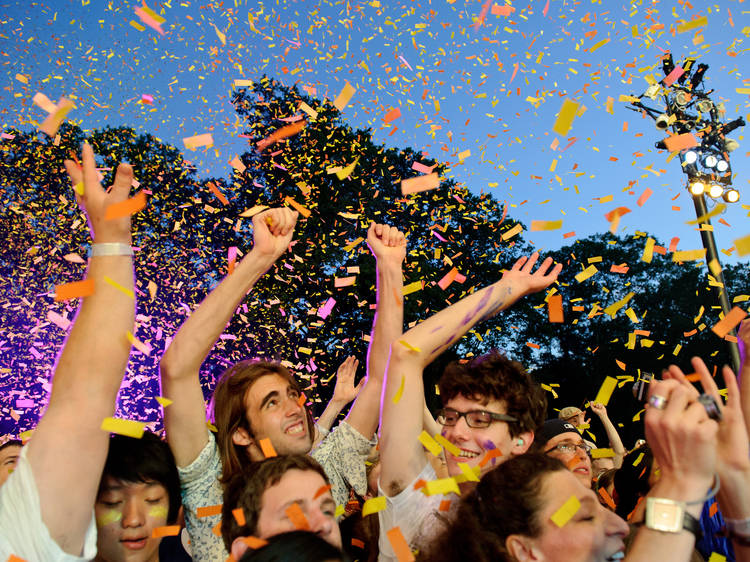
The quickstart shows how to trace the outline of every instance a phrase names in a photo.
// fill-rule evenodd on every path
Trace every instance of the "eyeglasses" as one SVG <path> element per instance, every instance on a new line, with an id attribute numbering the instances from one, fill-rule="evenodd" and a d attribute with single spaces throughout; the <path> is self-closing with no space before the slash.
<path id="1" fill-rule="evenodd" d="M 589 445 L 584 442 L 579 443 L 567 442 L 561 442 L 555 446 L 545 451 L 546 454 L 555 450 L 562 454 L 575 454 L 577 449 L 581 449 L 584 453 L 588 455 L 592 449 Z"/>
<path id="2" fill-rule="evenodd" d="M 436 421 L 444 426 L 455 426 L 460 418 L 464 417 L 467 425 L 472 428 L 486 428 L 494 421 L 517 422 L 517 418 L 504 414 L 500 414 L 482 410 L 475 410 L 466 412 L 462 412 L 449 408 L 438 409 Z"/>

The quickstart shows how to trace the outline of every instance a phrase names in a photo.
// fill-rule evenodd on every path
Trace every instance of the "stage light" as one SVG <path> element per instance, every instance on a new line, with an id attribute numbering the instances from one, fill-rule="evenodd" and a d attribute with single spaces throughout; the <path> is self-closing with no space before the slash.
<path id="1" fill-rule="evenodd" d="M 718 160 L 716 167 L 717 171 L 722 173 L 727 171 L 729 167 L 729 165 L 727 161 L 723 160 Z"/>
<path id="2" fill-rule="evenodd" d="M 723 197 L 724 201 L 728 203 L 734 203 L 738 201 L 740 196 L 738 191 L 732 188 L 724 192 Z"/>
<path id="3" fill-rule="evenodd" d="M 703 165 L 707 168 L 713 168 L 717 165 L 718 161 L 718 159 L 715 155 L 711 154 L 707 154 L 709 155 L 704 156 L 702 161 Z"/>
<path id="4" fill-rule="evenodd" d="M 683 91 L 679 91 L 675 94 L 674 99 L 675 103 L 681 107 L 685 107 L 689 103 L 690 97 L 688 93 Z"/>
<path id="5" fill-rule="evenodd" d="M 698 153 L 692 150 L 688 150 L 688 151 L 684 153 L 683 158 L 685 163 L 690 164 L 694 164 L 698 159 Z"/>
<path id="6" fill-rule="evenodd" d="M 712 184 L 711 184 L 708 190 L 708 195 L 713 198 L 718 198 L 722 196 L 724 190 L 722 185 L 714 183 Z"/>
<path id="7" fill-rule="evenodd" d="M 700 113 L 709 113 L 713 108 L 713 104 L 710 100 L 704 99 L 697 102 L 696 107 Z"/>
<path id="8" fill-rule="evenodd" d="M 695 181 L 690 183 L 689 190 L 693 196 L 699 196 L 703 194 L 705 187 L 703 183 L 699 181 Z"/>

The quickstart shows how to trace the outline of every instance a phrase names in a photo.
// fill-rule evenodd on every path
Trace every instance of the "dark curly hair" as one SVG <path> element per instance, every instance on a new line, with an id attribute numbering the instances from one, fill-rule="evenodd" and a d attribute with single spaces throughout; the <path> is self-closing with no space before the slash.
<path id="1" fill-rule="evenodd" d="M 472 492 L 462 499 L 452 524 L 433 544 L 429 551 L 421 556 L 421 560 L 433 562 L 453 562 L 467 560 L 474 562 L 511 562 L 516 560 L 506 549 L 506 540 L 510 535 L 539 536 L 542 530 L 542 523 L 537 515 L 543 506 L 542 494 L 544 478 L 555 472 L 568 470 L 560 461 L 542 454 L 527 453 L 510 459 L 487 473 Z"/>
<path id="2" fill-rule="evenodd" d="M 453 362 L 447 366 L 438 384 L 441 399 L 444 405 L 450 400 L 459 395 L 485 404 L 492 400 L 502 401 L 506 407 L 507 414 L 516 417 L 519 421 L 508 424 L 511 436 L 516 436 L 524 432 L 533 431 L 544 422 L 547 409 L 547 400 L 541 388 L 520 363 L 508 359 L 496 349 L 487 354 L 476 358 L 469 362 Z"/>

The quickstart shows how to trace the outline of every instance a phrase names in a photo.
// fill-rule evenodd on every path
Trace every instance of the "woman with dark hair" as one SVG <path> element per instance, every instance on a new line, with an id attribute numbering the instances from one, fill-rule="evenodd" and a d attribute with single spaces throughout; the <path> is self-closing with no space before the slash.
<path id="1" fill-rule="evenodd" d="M 622 466 L 616 473 L 614 477 L 614 498 L 617 505 L 615 512 L 626 521 L 638 522 L 642 519 L 645 507 L 640 505 L 641 498 L 645 497 L 658 478 L 658 467 L 655 466 L 654 455 L 649 445 L 645 444 L 632 450 L 624 457 Z"/>
<path id="2" fill-rule="evenodd" d="M 482 478 L 474 492 L 463 499 L 453 524 L 446 533 L 442 535 L 423 559 L 433 561 L 449 561 L 466 560 L 479 561 L 556 560 L 561 561 L 610 560 L 622 557 L 624 545 L 622 541 L 628 530 L 624 521 L 600 505 L 591 490 L 585 488 L 573 474 L 558 460 L 542 454 L 530 453 L 508 460 Z M 581 506 L 562 527 L 553 521 L 555 515 L 572 497 Z"/>
<path id="3" fill-rule="evenodd" d="M 350 558 L 344 553 L 328 542 L 314 533 L 303 531 L 294 531 L 276 535 L 268 538 L 265 545 L 256 550 L 249 550 L 241 557 L 240 562 L 284 562 L 292 560 L 296 562 L 350 562 Z"/>

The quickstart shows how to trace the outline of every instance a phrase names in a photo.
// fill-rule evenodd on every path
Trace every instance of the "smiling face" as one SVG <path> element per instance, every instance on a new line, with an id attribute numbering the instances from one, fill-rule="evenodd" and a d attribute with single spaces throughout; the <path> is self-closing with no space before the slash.
<path id="1" fill-rule="evenodd" d="M 327 483 L 317 471 L 292 469 L 287 471 L 277 483 L 267 488 L 263 493 L 256 531 L 259 538 L 267 538 L 284 532 L 293 531 L 297 528 L 287 512 L 294 503 L 299 507 L 311 531 L 338 548 L 342 546 L 340 531 L 335 518 L 336 505 L 329 490 L 320 493 Z"/>
<path id="2" fill-rule="evenodd" d="M 513 455 L 521 454 L 527 450 L 533 440 L 533 434 L 525 433 L 515 437 L 511 436 L 507 422 L 501 421 L 492 421 L 487 428 L 472 428 L 467 425 L 465 417 L 461 417 L 454 426 L 443 426 L 442 435 L 449 441 L 460 449 L 461 454 L 457 457 L 446 450 L 446 461 L 448 472 L 452 477 L 462 473 L 459 462 L 465 463 L 472 467 L 478 466 L 489 450 L 498 449 L 502 455 L 485 464 L 482 469 L 482 473 L 489 471 L 499 463 L 503 462 Z M 491 400 L 484 404 L 477 400 L 467 398 L 460 394 L 444 403 L 444 407 L 463 412 L 482 410 L 502 414 L 507 413 L 504 403 L 496 400 Z M 523 439 L 523 443 L 518 442 Z"/>
<path id="3" fill-rule="evenodd" d="M 562 452 L 555 447 L 560 444 L 579 445 L 583 445 L 583 440 L 580 434 L 576 432 L 564 432 L 550 439 L 544 447 L 545 454 L 551 457 L 556 458 L 563 462 L 586 488 L 591 488 L 592 473 L 591 460 L 589 456 L 582 447 L 575 447 L 573 452 Z"/>
<path id="4" fill-rule="evenodd" d="M 308 426 L 307 416 L 304 405 L 300 405 L 300 394 L 287 380 L 276 374 L 268 374 L 258 379 L 248 390 L 245 398 L 247 419 L 253 431 L 255 446 L 262 439 L 269 439 L 274 448 L 279 455 L 300 454 L 308 454 L 312 445 L 311 430 Z"/>
<path id="5" fill-rule="evenodd" d="M 158 562 L 158 550 L 161 538 L 152 538 L 152 533 L 155 528 L 166 525 L 169 506 L 169 499 L 165 487 L 155 482 L 125 482 L 106 475 L 103 487 L 95 504 L 95 511 L 98 535 L 97 546 L 98 553 L 96 558 L 97 562 Z"/>
<path id="6" fill-rule="evenodd" d="M 593 492 L 584 486 L 569 472 L 560 470 L 549 474 L 543 480 L 542 489 L 543 507 L 538 513 L 541 529 L 540 535 L 532 539 L 523 539 L 527 550 L 537 553 L 535 560 L 553 560 L 559 562 L 603 562 L 622 558 L 624 551 L 623 538 L 628 534 L 628 526 L 622 519 L 599 504 Z M 580 503 L 580 508 L 566 524 L 559 528 L 550 518 L 572 496 L 576 496 Z"/>

